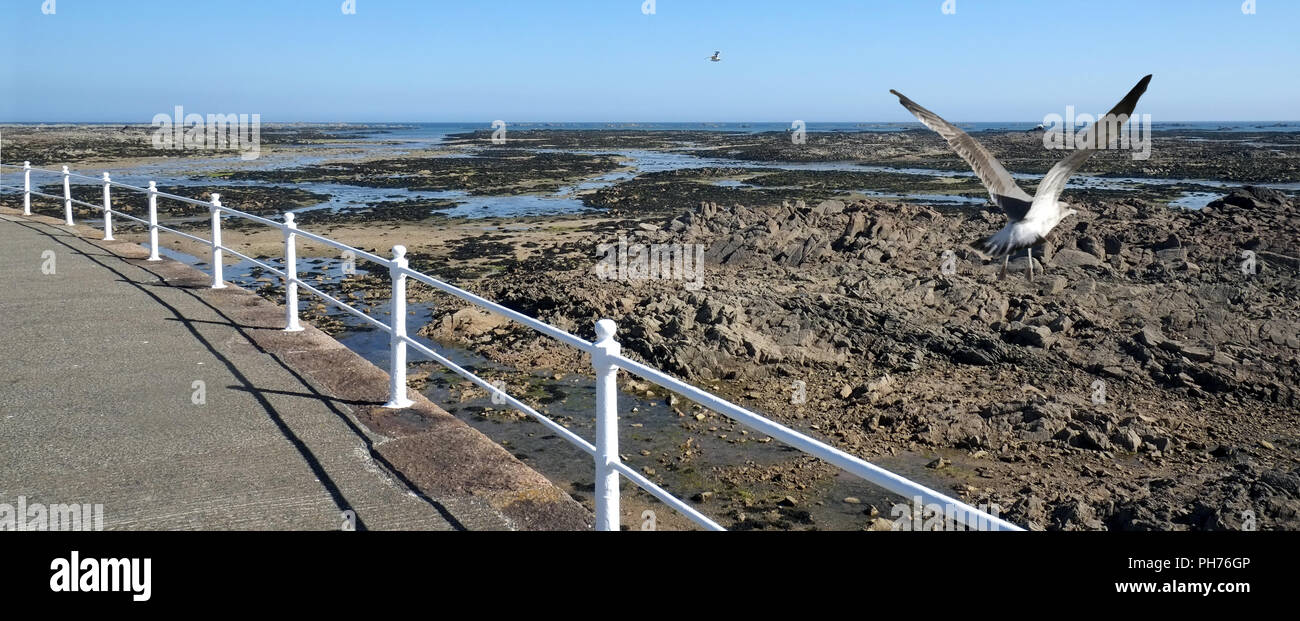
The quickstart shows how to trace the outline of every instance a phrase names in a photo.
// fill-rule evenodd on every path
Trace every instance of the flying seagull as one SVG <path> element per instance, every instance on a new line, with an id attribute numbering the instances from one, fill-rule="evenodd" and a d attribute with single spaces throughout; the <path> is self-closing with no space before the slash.
<path id="1" fill-rule="evenodd" d="M 707 60 L 709 60 L 713 62 L 720 62 L 721 60 L 720 55 L 720 51 L 715 51 L 713 55 Z"/>
<path id="2" fill-rule="evenodd" d="M 1113 127 L 1118 131 L 1119 125 L 1115 120 L 1127 120 L 1153 76 L 1147 75 L 1104 117 L 1091 125 L 1077 141 L 1075 150 L 1048 171 L 1032 197 L 1017 185 L 1011 175 L 986 148 L 963 131 L 894 90 L 889 91 L 898 97 L 901 103 L 927 127 L 941 135 L 952 149 L 968 163 L 989 192 L 994 203 L 1001 207 L 1008 217 L 1008 224 L 994 235 L 973 246 L 980 247 L 994 256 L 1003 256 L 1004 263 L 1000 278 L 1004 278 L 1011 253 L 1026 248 L 1029 259 L 1028 278 L 1033 279 L 1032 247 L 1043 242 L 1052 229 L 1064 218 L 1077 212 L 1058 200 L 1069 178 L 1098 147 L 1107 145 L 1113 137 L 1108 135 L 1108 130 Z"/>

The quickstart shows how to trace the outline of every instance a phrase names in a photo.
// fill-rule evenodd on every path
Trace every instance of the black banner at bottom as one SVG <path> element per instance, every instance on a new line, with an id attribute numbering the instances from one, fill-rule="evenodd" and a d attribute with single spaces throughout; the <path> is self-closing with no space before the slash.
<path id="1" fill-rule="evenodd" d="M 1294 597 L 1293 558 L 1300 534 L 1269 532 L 1199 533 L 649 533 L 153 533 L 103 532 L 99 533 L 1 533 L 0 589 L 9 605 L 30 603 L 49 610 L 67 607 L 185 610 L 241 607 L 252 602 L 278 600 L 299 609 L 337 610 L 342 605 L 409 600 L 417 605 L 432 598 L 471 598 L 508 609 L 538 609 L 537 595 L 550 591 L 576 613 L 589 595 L 628 596 L 629 590 L 662 599 L 678 595 L 720 603 L 774 598 L 789 606 L 809 609 L 864 597 L 916 601 L 978 599 L 1060 598 L 1089 603 L 1105 600 L 1165 606 L 1234 605 Z"/>

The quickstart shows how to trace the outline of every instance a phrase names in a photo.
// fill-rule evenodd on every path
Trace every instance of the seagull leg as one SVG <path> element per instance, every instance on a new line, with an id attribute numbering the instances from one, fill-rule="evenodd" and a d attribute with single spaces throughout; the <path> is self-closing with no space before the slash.
<path id="1" fill-rule="evenodd" d="M 1032 247 L 1027 249 L 1028 265 L 1028 280 L 1033 282 L 1033 271 L 1034 273 L 1033 264 Z"/>
<path id="2" fill-rule="evenodd" d="M 1005 280 L 1007 275 L 1008 266 L 1009 260 L 1009 254 L 1004 256 L 1004 263 L 999 276 L 999 280 Z"/>

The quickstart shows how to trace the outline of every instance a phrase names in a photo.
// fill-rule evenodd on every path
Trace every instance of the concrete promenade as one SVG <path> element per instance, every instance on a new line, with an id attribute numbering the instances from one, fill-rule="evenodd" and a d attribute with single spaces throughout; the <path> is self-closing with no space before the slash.
<path id="1" fill-rule="evenodd" d="M 239 287 L 210 290 L 207 275 L 174 261 L 146 262 L 147 251 L 132 244 L 99 241 L 100 231 L 2 209 L 0 213 L 0 502 L 102 504 L 105 529 L 190 530 L 338 530 L 354 515 L 358 530 L 582 529 L 591 522 L 585 509 L 497 445 L 415 393 L 416 406 L 396 412 L 377 407 L 386 400 L 386 374 L 314 328 L 298 333 L 283 333 L 283 309 Z"/>

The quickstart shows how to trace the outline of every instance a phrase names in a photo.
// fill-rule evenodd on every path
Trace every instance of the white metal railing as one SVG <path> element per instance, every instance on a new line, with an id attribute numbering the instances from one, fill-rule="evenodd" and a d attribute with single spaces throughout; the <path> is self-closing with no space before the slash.
<path id="1" fill-rule="evenodd" d="M 113 240 L 113 215 L 147 226 L 149 233 L 150 261 L 160 261 L 158 235 L 161 230 L 211 247 L 212 288 L 226 288 L 223 276 L 223 253 L 230 253 L 281 277 L 285 287 L 285 332 L 302 331 L 298 315 L 298 287 L 390 334 L 390 373 L 389 409 L 411 406 L 407 391 L 407 347 L 427 356 L 529 416 L 590 455 L 594 460 L 596 476 L 596 529 L 619 530 L 619 475 L 624 477 L 708 530 L 724 530 L 721 526 L 621 461 L 618 448 L 617 371 L 622 369 L 720 413 L 749 428 L 833 464 L 865 480 L 906 498 L 919 497 L 927 504 L 938 504 L 966 526 L 983 530 L 1024 530 L 1016 525 L 884 469 L 679 380 L 649 366 L 621 355 L 614 320 L 601 318 L 595 325 L 597 339 L 594 343 L 425 274 L 409 269 L 404 246 L 394 246 L 391 260 L 298 228 L 293 213 L 285 213 L 281 223 L 224 206 L 215 192 L 207 202 L 157 191 L 156 181 L 143 188 L 112 181 L 107 171 L 99 178 L 72 173 L 66 165 L 59 171 L 34 168 L 26 161 L 21 167 L 0 163 L 0 167 L 23 170 L 23 187 L 0 186 L 23 192 L 23 213 L 30 216 L 32 195 L 63 201 L 65 225 L 74 226 L 73 204 L 104 212 L 104 240 Z M 407 335 L 405 304 L 408 278 L 520 323 L 540 333 L 590 354 L 596 377 L 596 436 L 594 444 Z M 392 281 L 391 326 L 297 279 L 296 239 L 302 237 L 386 267 Z M 223 245 L 221 222 L 223 213 L 280 229 L 285 239 L 283 271 Z M 157 203 L 159 197 L 207 208 L 211 218 L 211 239 L 205 239 L 158 224 Z M 115 187 L 148 194 L 148 220 L 112 209 L 111 189 Z M 102 182 L 103 205 L 97 205 L 71 198 L 71 178 Z M 62 175 L 62 197 L 31 190 L 32 172 Z"/>

